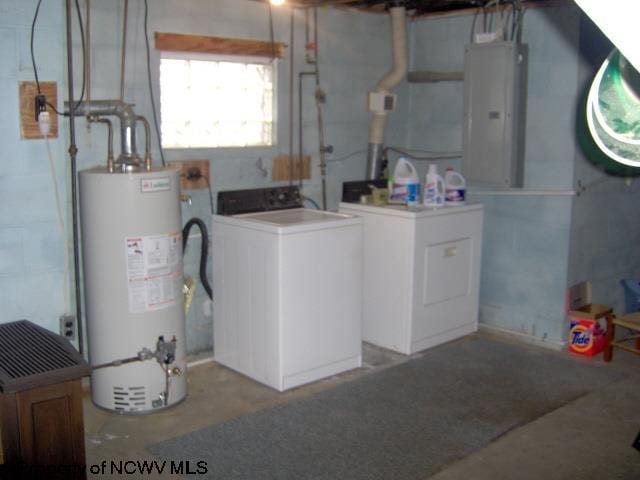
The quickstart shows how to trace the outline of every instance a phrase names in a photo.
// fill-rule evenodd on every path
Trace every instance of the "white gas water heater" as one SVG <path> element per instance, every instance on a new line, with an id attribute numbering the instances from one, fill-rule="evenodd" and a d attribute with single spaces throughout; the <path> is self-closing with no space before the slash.
<path id="1" fill-rule="evenodd" d="M 110 103 L 88 102 L 77 115 L 115 115 L 120 117 L 123 152 L 115 163 L 110 153 L 106 166 L 90 168 L 79 173 L 81 227 L 89 359 L 94 368 L 91 379 L 92 399 L 97 406 L 121 413 L 147 413 L 176 404 L 186 397 L 186 368 L 185 325 L 183 297 L 183 261 L 178 169 L 152 167 L 148 151 L 143 161 L 135 152 L 135 122 L 144 119 L 131 115 L 130 106 L 116 101 Z"/>

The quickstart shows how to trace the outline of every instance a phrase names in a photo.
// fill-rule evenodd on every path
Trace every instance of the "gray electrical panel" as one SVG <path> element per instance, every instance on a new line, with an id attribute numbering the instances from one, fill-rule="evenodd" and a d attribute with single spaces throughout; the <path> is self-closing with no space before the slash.
<path id="1" fill-rule="evenodd" d="M 528 45 L 512 42 L 495 42 L 491 43 L 471 44 L 465 47 L 463 157 L 462 172 L 470 183 L 501 188 L 522 187 L 526 115 Z"/>

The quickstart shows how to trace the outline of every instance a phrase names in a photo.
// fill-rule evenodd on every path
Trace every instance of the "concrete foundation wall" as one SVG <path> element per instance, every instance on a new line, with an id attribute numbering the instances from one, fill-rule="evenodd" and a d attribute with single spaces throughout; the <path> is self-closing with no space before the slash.
<path id="1" fill-rule="evenodd" d="M 569 272 L 570 284 L 588 280 L 592 283 L 594 301 L 613 306 L 618 314 L 624 313 L 624 296 L 619 281 L 625 278 L 640 279 L 640 255 L 637 248 L 640 238 L 640 224 L 637 220 L 640 214 L 640 180 L 605 173 L 602 162 L 594 163 L 594 159 L 598 160 L 598 154 L 589 149 L 578 148 L 575 154 L 575 175 L 580 195 L 575 198 L 572 214 Z M 588 18 L 583 17 L 581 23 L 581 52 L 579 68 L 579 92 L 586 92 L 596 72 L 612 48 L 611 44 Z M 580 110 L 577 117 L 584 122 L 584 114 Z"/>
<path id="2" fill-rule="evenodd" d="M 58 331 L 58 318 L 65 310 L 63 296 L 64 286 L 63 241 L 57 225 L 45 143 L 41 140 L 21 140 L 19 128 L 18 80 L 33 80 L 34 74 L 29 53 L 29 35 L 36 0 L 0 0 L 0 96 L 4 110 L 0 120 L 0 140 L 3 146 L 0 167 L 0 302 L 3 307 L 2 322 L 27 318 L 54 331 Z M 334 146 L 328 169 L 328 207 L 337 209 L 343 180 L 364 179 L 369 114 L 366 110 L 366 95 L 391 65 L 388 16 L 321 9 L 319 15 L 319 43 L 321 86 L 328 96 L 324 111 L 326 143 Z M 268 6 L 248 0 L 155 0 L 149 2 L 149 28 L 153 85 L 157 105 L 159 101 L 159 53 L 153 49 L 153 32 L 187 33 L 269 40 Z M 271 158 L 289 151 L 288 121 L 289 103 L 289 58 L 287 49 L 284 59 L 277 61 L 277 144 L 268 148 L 166 150 L 166 160 L 210 159 L 214 200 L 218 191 L 222 190 L 271 186 Z M 123 2 L 116 0 L 92 1 L 91 28 L 91 99 L 111 99 L 119 97 L 122 12 Z M 59 109 L 67 97 L 64 2 L 44 2 L 41 8 L 34 45 L 41 80 L 56 81 L 58 85 Z M 125 101 L 135 103 L 136 112 L 152 120 L 147 81 L 143 26 L 143 2 L 129 2 L 129 29 L 127 43 Z M 304 153 L 312 156 L 312 180 L 304 182 L 304 194 L 320 203 L 321 197 L 317 127 L 313 79 L 306 77 L 304 93 Z M 195 352 L 212 348 L 211 306 L 199 285 L 187 319 L 189 352 Z M 106 129 L 100 125 L 88 125 L 82 117 L 76 121 L 79 169 L 106 162 Z M 58 181 L 65 203 L 68 231 L 70 216 L 67 121 L 61 118 L 59 138 L 50 140 L 52 155 L 58 171 Z M 183 222 L 196 215 L 210 224 L 209 196 L 206 190 L 187 191 L 194 198 L 191 206 L 183 205 Z M 304 14 L 297 10 L 295 22 L 295 70 L 308 69 L 304 64 Z M 289 10 L 273 8 L 275 39 L 289 45 Z M 200 239 L 194 227 L 185 260 L 185 273 L 197 277 Z M 74 42 L 75 90 L 79 96 L 81 81 L 81 51 L 77 29 Z M 389 138 L 403 134 L 402 123 L 407 116 L 401 112 L 389 121 Z M 155 164 L 161 162 L 156 139 L 153 134 L 152 151 Z M 141 128 L 138 135 L 138 148 L 143 151 L 144 139 Z M 259 167 L 260 161 L 268 169 L 265 176 Z M 354 152 L 360 152 L 344 160 L 339 159 Z M 74 311 L 73 300 L 66 309 Z M 297 127 L 294 134 L 297 155 Z M 211 252 L 210 264 L 217 252 Z"/>
<path id="3" fill-rule="evenodd" d="M 547 195 L 533 194 L 526 196 L 484 194 L 477 193 L 469 195 L 470 201 L 479 201 L 485 205 L 485 221 L 481 280 L 480 321 L 486 325 L 527 335 L 541 341 L 561 342 L 565 339 L 564 292 L 567 284 L 572 197 L 551 193 Z M 529 45 L 528 93 L 526 129 L 525 190 L 542 190 L 565 191 L 573 189 L 574 161 L 576 146 L 574 135 L 574 116 L 578 93 L 578 66 L 579 10 L 573 6 L 555 8 L 533 9 L 525 14 L 522 40 Z M 408 126 L 410 147 L 429 150 L 462 150 L 463 82 L 411 84 L 411 113 Z M 473 16 L 464 16 L 415 22 L 413 29 L 413 70 L 462 71 L 464 66 L 464 47 L 470 40 Z M 459 168 L 459 161 L 439 163 L 441 170 L 450 165 Z M 478 27 L 483 19 L 477 18 Z"/>

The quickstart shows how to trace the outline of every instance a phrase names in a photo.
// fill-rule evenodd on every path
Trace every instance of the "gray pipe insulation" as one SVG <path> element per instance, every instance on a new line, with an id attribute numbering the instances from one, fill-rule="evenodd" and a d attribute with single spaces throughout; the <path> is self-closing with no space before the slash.
<path id="1" fill-rule="evenodd" d="M 390 93 L 390 90 L 402 81 L 406 75 L 408 68 L 408 59 L 406 25 L 406 9 L 402 6 L 389 8 L 392 27 L 392 46 L 393 62 L 391 70 L 380 80 L 376 88 L 377 93 Z M 374 179 L 379 177 L 382 157 L 382 148 L 387 118 L 387 112 L 374 112 L 369 127 L 369 144 L 367 160 L 367 179 Z"/>

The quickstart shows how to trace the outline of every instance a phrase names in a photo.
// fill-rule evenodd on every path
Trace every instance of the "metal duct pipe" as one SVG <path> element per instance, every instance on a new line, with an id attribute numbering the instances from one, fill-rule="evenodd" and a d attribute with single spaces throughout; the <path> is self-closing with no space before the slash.
<path id="1" fill-rule="evenodd" d="M 413 83 L 426 83 L 433 82 L 456 81 L 464 81 L 464 72 L 448 72 L 426 71 L 413 71 L 408 73 L 407 78 L 408 82 Z"/>
<path id="2" fill-rule="evenodd" d="M 376 92 L 381 93 L 387 93 L 400 82 L 405 77 L 408 67 L 408 60 L 406 30 L 406 9 L 402 6 L 390 8 L 390 14 L 392 25 L 392 44 L 393 62 L 392 69 L 381 79 L 376 88 Z M 380 169 L 382 161 L 382 148 L 387 117 L 387 112 L 375 112 L 371 120 L 369 128 L 369 143 L 367 163 L 367 179 L 374 179 L 380 176 Z"/>
<path id="3" fill-rule="evenodd" d="M 138 118 L 131 105 L 119 100 L 93 100 L 89 102 L 84 102 L 75 108 L 72 113 L 76 116 L 116 116 L 120 121 L 121 152 L 116 162 L 116 166 L 125 169 L 131 166 L 139 166 L 141 161 L 136 148 L 136 122 Z M 65 102 L 65 108 L 69 109 L 69 102 Z"/>

